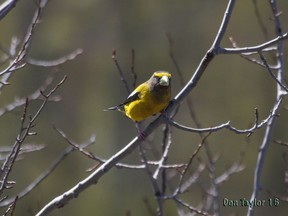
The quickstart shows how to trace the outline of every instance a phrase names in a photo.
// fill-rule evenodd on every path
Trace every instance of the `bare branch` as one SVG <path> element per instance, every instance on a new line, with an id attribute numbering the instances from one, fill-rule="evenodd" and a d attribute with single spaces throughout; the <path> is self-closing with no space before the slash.
<path id="1" fill-rule="evenodd" d="M 87 157 L 94 160 L 98 160 L 99 159 L 95 157 L 92 153 L 87 151 L 69 139 L 65 133 L 59 129 L 53 124 L 53 127 L 67 142 L 70 145 L 75 149 L 77 150 Z M 93 136 L 93 139 L 91 136 L 91 143 L 92 145 L 95 141 L 95 136 Z"/>
<path id="2" fill-rule="evenodd" d="M 282 94 L 286 94 L 288 93 L 288 89 L 275 75 L 268 64 L 265 58 L 261 52 L 260 50 L 259 53 L 260 58 L 262 61 L 264 65 L 267 69 L 269 73 L 273 79 L 274 80 L 276 81 L 278 85 L 280 85 L 283 89 L 283 93 L 285 89 L 286 92 Z"/>
<path id="3" fill-rule="evenodd" d="M 17 195 L 11 204 L 10 204 L 6 211 L 4 215 L 6 216 L 7 215 L 13 216 L 14 214 L 15 208 L 18 200 L 18 196 Z"/>
<path id="4" fill-rule="evenodd" d="M 33 17 L 30 25 L 27 32 L 23 42 L 22 47 L 14 59 L 15 60 L 12 60 L 8 67 L 1 72 L 0 73 L 0 77 L 8 73 L 10 73 L 19 69 L 25 66 L 25 64 L 24 60 L 27 54 L 30 43 L 35 29 L 37 25 L 38 24 L 42 14 L 42 10 L 44 6 L 45 7 L 48 2 L 48 0 L 39 0 L 39 4 L 37 5 L 37 9 Z M 6 83 L 8 80 L 9 76 L 4 78 L 6 79 L 1 81 L 3 81 L 3 83 Z M 2 89 L 4 85 L 0 83 L 0 94 Z"/>
<path id="5" fill-rule="evenodd" d="M 146 153 L 141 144 L 140 142 L 139 148 L 139 152 L 142 159 L 144 163 L 145 167 L 145 171 L 146 171 L 152 186 L 156 201 L 157 201 L 158 206 L 157 210 L 157 214 L 158 216 L 162 216 L 164 215 L 163 200 L 161 197 L 162 197 L 162 193 L 156 179 L 153 176 L 153 174 L 149 167 L 147 162 L 148 162 L 147 158 Z"/>
<path id="6" fill-rule="evenodd" d="M 167 118 L 167 122 L 176 128 L 186 131 L 196 133 L 215 132 L 225 128 L 234 132 L 237 134 L 247 134 L 247 136 L 249 136 L 256 130 L 261 128 L 267 124 L 268 124 L 271 119 L 277 117 L 276 113 L 281 103 L 282 99 L 281 97 L 277 102 L 268 116 L 259 123 L 258 114 L 258 112 L 256 108 L 255 111 L 255 122 L 253 126 L 249 128 L 245 129 L 238 129 L 232 126 L 229 121 L 220 125 L 208 128 L 203 128 L 197 129 L 199 128 L 193 128 L 185 126 L 182 125 L 172 120 Z"/>
<path id="7" fill-rule="evenodd" d="M 1 4 L 0 7 L 0 20 L 1 20 L 15 7 L 17 2 L 19 1 L 17 0 L 7 0 Z"/>
<path id="8" fill-rule="evenodd" d="M 13 166 L 19 154 L 21 147 L 21 146 L 27 137 L 36 134 L 33 132 L 31 132 L 31 130 L 35 125 L 34 123 L 37 118 L 40 114 L 48 101 L 50 96 L 65 82 L 66 78 L 66 75 L 46 96 L 42 103 L 34 115 L 29 117 L 28 123 L 25 125 L 26 120 L 27 122 L 27 109 L 29 104 L 28 102 L 28 98 L 26 98 L 26 100 L 23 113 L 21 119 L 20 129 L 15 142 L 14 144 L 11 152 L 2 166 L 0 175 L 2 179 L 0 187 L 0 194 L 5 188 L 7 183 L 8 177 L 10 174 Z"/>
<path id="9" fill-rule="evenodd" d="M 268 52 L 277 51 L 277 47 L 273 46 L 271 47 L 269 47 L 257 52 L 245 53 L 241 53 L 240 56 L 246 60 L 247 60 L 260 66 L 266 68 L 266 67 L 263 63 L 263 62 L 255 58 L 252 58 L 251 55 L 255 55 L 259 53 L 260 52 Z M 235 48 L 239 48 L 239 47 L 236 42 L 232 37 L 229 37 L 230 42 L 231 42 L 233 47 Z M 276 70 L 280 67 L 277 65 L 268 65 L 270 69 Z"/>
<path id="10" fill-rule="evenodd" d="M 199 152 L 202 147 L 204 144 L 206 140 L 210 135 L 212 133 L 208 133 L 210 134 L 206 135 L 198 145 L 197 149 L 193 152 L 192 156 L 190 157 L 186 167 L 182 173 L 181 173 L 178 185 L 174 193 L 174 196 L 178 196 L 177 195 L 182 193 L 184 192 L 180 189 L 185 189 L 182 186 L 182 185 L 184 182 L 184 178 L 186 175 L 194 159 Z"/>
<path id="11" fill-rule="evenodd" d="M 288 38 L 288 33 L 286 33 L 284 34 L 279 36 L 271 40 L 266 42 L 259 45 L 249 47 L 239 48 L 222 48 L 218 50 L 218 53 L 221 54 L 240 54 L 249 53 L 258 52 L 270 47 L 284 40 L 287 40 Z"/>
<path id="12" fill-rule="evenodd" d="M 75 150 L 74 147 L 70 146 L 68 147 L 67 147 L 59 157 L 53 161 L 49 167 L 42 173 L 29 185 L 16 196 L 20 199 L 22 199 L 23 198 L 31 192 L 51 174 L 64 160 L 67 156 Z M 15 198 L 11 197 L 13 198 L 7 199 L 4 201 L 0 202 L 0 207 L 4 207 L 12 204 L 15 199 Z M 79 145 L 79 148 L 84 148 L 94 143 L 95 140 L 93 136 L 85 143 Z"/>
<path id="13" fill-rule="evenodd" d="M 200 215 L 207 216 L 213 216 L 208 213 L 197 209 L 185 202 L 179 198 L 178 197 L 174 197 L 174 200 L 178 203 L 190 210 L 191 212 L 196 213 Z"/>
<path id="14" fill-rule="evenodd" d="M 161 158 L 159 161 L 158 166 L 155 171 L 153 175 L 154 180 L 155 179 L 158 179 L 158 175 L 161 169 L 164 164 L 165 163 L 166 163 L 170 147 L 172 143 L 171 136 L 171 131 L 170 133 L 168 127 L 166 124 L 167 132 L 168 133 L 165 133 L 166 136 L 164 141 L 163 142 L 164 148 L 163 146 L 164 150 Z"/>
<path id="15" fill-rule="evenodd" d="M 115 48 L 112 52 L 112 58 L 115 64 L 120 75 L 120 78 L 124 85 L 128 93 L 130 94 L 131 92 L 130 88 L 125 78 L 122 70 L 116 57 L 116 50 Z"/>
<path id="16" fill-rule="evenodd" d="M 254 178 L 253 191 L 250 200 L 257 199 L 259 191 L 261 187 L 261 176 L 267 152 L 272 138 L 273 130 L 276 120 L 274 116 L 268 121 L 262 143 L 259 149 L 259 151 L 256 166 L 254 174 Z M 283 53 L 283 44 L 281 39 L 277 43 L 277 63 L 279 66 L 277 73 L 277 80 L 281 83 L 283 83 L 284 64 Z M 270 0 L 270 4 L 274 17 L 275 32 L 278 37 L 279 38 L 283 37 L 281 28 L 282 29 L 279 17 L 279 13 L 276 0 Z M 277 85 L 277 96 L 274 107 L 275 111 L 279 109 L 277 108 L 282 101 L 283 95 L 282 85 Z M 254 206 L 248 209 L 247 215 L 250 216 L 254 215 Z"/>

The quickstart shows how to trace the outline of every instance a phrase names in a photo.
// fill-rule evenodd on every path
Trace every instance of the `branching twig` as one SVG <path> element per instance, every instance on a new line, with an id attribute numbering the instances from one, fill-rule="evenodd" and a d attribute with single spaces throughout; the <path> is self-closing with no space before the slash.
<path id="1" fill-rule="evenodd" d="M 35 114 L 32 116 L 30 115 L 28 120 L 27 117 L 27 111 L 29 103 L 28 102 L 28 97 L 26 100 L 22 117 L 21 116 L 21 121 L 20 130 L 12 149 L 6 160 L 3 164 L 1 170 L 0 177 L 2 178 L 0 188 L 0 194 L 5 189 L 9 175 L 10 175 L 12 168 L 17 158 L 21 148 L 21 146 L 27 137 L 30 136 L 34 135 L 37 133 L 31 131 L 31 130 L 35 125 L 35 121 L 39 116 L 48 101 L 50 96 L 65 82 L 66 78 L 66 75 L 49 93 L 45 95 L 42 91 L 41 94 L 45 97 L 42 103 L 39 107 Z M 24 122 L 28 121 L 26 124 Z"/>
<path id="2" fill-rule="evenodd" d="M 182 125 L 170 119 L 167 119 L 168 123 L 175 127 L 176 128 L 187 131 L 196 133 L 215 132 L 221 130 L 225 128 L 237 134 L 247 134 L 248 137 L 258 129 L 262 128 L 264 125 L 268 124 L 269 121 L 277 116 L 277 111 L 279 107 L 282 100 L 281 98 L 275 105 L 269 115 L 259 123 L 258 111 L 255 108 L 255 122 L 253 126 L 249 128 L 245 129 L 238 129 L 231 125 L 230 121 L 227 122 L 217 126 L 206 128 L 193 128 L 185 126 Z"/>
<path id="3" fill-rule="evenodd" d="M 82 148 L 83 144 L 81 147 L 77 144 L 70 140 L 64 132 L 59 129 L 53 124 L 53 127 L 64 139 L 65 140 L 76 150 L 80 152 L 86 156 L 87 157 L 94 160 L 98 160 L 98 158 L 97 158 L 90 152 L 89 152 Z M 95 135 L 93 135 L 90 140 L 91 140 L 91 143 L 89 144 L 93 144 L 95 141 Z"/>
<path id="4" fill-rule="evenodd" d="M 283 91 L 283 93 L 285 89 L 286 92 L 285 93 L 286 94 L 288 93 L 288 89 L 275 75 L 268 64 L 264 56 L 261 51 L 257 52 L 259 53 L 260 58 L 263 63 L 263 64 L 267 69 L 272 78 L 272 79 L 276 81 L 278 85 L 280 85 L 283 89 L 281 92 Z M 279 70 L 279 67 L 278 68 Z"/>
<path id="5" fill-rule="evenodd" d="M 259 53 L 260 52 L 265 53 L 263 52 L 268 52 L 277 51 L 277 47 L 273 46 L 267 48 L 260 50 L 262 51 L 247 53 L 243 53 L 239 55 L 246 60 L 247 60 L 260 66 L 266 68 L 266 67 L 263 63 L 263 62 L 255 58 L 251 58 L 251 55 L 255 55 Z M 234 37 L 229 37 L 230 42 L 231 42 L 233 47 L 235 48 L 239 48 L 239 47 L 236 42 L 233 38 Z M 269 68 L 275 70 L 279 68 L 279 66 L 277 65 L 269 65 Z"/>
<path id="6" fill-rule="evenodd" d="M 241 54 L 258 52 L 270 47 L 280 42 L 280 41 L 287 40 L 288 38 L 288 33 L 283 34 L 271 40 L 261 44 L 255 46 L 239 48 L 222 48 L 218 50 L 217 49 L 218 54 Z"/>
<path id="7" fill-rule="evenodd" d="M 266 157 L 266 154 L 270 145 L 270 142 L 272 138 L 273 129 L 275 124 L 276 118 L 272 117 L 268 122 L 266 128 L 262 143 L 259 150 L 254 176 L 253 191 L 250 200 L 257 199 L 259 191 L 261 187 L 261 176 L 264 164 L 264 161 Z M 277 43 L 277 64 L 279 65 L 279 69 L 277 71 L 277 80 L 281 83 L 283 83 L 283 78 L 284 68 L 283 61 L 284 63 L 283 54 L 283 45 L 280 39 Z M 270 0 L 270 4 L 274 17 L 275 32 L 278 37 L 282 37 L 282 29 L 279 17 L 279 14 L 276 1 L 274 0 Z M 274 106 L 274 110 L 277 111 L 279 106 L 282 100 L 283 96 L 283 91 L 281 85 L 277 85 L 277 96 L 276 101 Z M 252 208 L 248 208 L 247 216 L 252 216 L 254 213 L 254 206 L 250 207 Z"/>
<path id="8" fill-rule="evenodd" d="M 30 25 L 27 32 L 23 42 L 22 46 L 20 50 L 17 54 L 13 61 L 12 60 L 8 67 L 1 72 L 0 73 L 0 77 L 4 75 L 4 74 L 11 73 L 25 66 L 25 62 L 24 60 L 27 54 L 30 43 L 35 29 L 37 25 L 38 24 L 42 14 L 42 10 L 44 6 L 45 7 L 48 2 L 48 0 L 39 0 L 39 2 L 35 5 L 37 5 L 37 9 L 33 17 Z M 4 83 L 8 81 L 9 76 L 4 79 L 2 82 Z M 1 83 L 0 84 L 0 94 L 2 89 L 4 85 Z"/>
<path id="9" fill-rule="evenodd" d="M 184 178 L 186 175 L 190 167 L 191 166 L 194 159 L 199 152 L 200 150 L 211 133 L 207 134 L 209 135 L 206 135 L 198 145 L 197 149 L 193 152 L 192 156 L 190 157 L 186 167 L 182 172 L 180 176 L 179 182 L 177 187 L 174 193 L 174 196 L 178 196 L 177 195 L 182 193 L 184 192 L 180 189 L 183 189 L 182 186 L 184 182 Z"/>
<path id="10" fill-rule="evenodd" d="M 13 201 L 9 206 L 6 211 L 4 215 L 5 216 L 7 215 L 12 216 L 14 215 L 15 208 L 18 200 L 18 196 L 16 196 Z"/>
<path id="11" fill-rule="evenodd" d="M 145 167 L 145 169 L 150 180 L 153 190 L 156 199 L 158 204 L 157 215 L 159 216 L 163 216 L 164 214 L 163 203 L 162 194 L 158 185 L 157 180 L 158 179 L 153 178 L 153 174 L 149 167 L 148 162 L 146 155 L 146 153 L 141 144 L 140 143 L 139 148 L 140 155 L 144 163 Z"/>
<path id="12" fill-rule="evenodd" d="M 171 143 L 172 143 L 171 138 L 171 132 L 169 132 L 168 124 L 167 126 L 166 124 L 167 131 L 165 139 L 163 142 L 164 148 L 163 150 L 161 159 L 159 161 L 158 166 L 155 171 L 153 175 L 154 180 L 155 179 L 158 179 L 158 175 L 162 167 L 165 163 L 167 160 L 168 155 Z"/>
<path id="13" fill-rule="evenodd" d="M 98 164 L 97 165 L 93 167 L 88 169 L 89 172 L 96 169 L 99 165 L 104 163 L 108 160 L 106 160 L 94 155 L 93 153 L 89 152 L 84 149 L 85 145 L 84 146 L 77 144 L 70 139 L 66 134 L 54 125 L 53 126 L 53 127 L 61 136 L 67 143 L 73 147 L 73 149 L 78 151 L 82 154 L 90 159 L 91 159 L 98 162 Z M 118 168 L 123 168 L 137 170 L 141 170 L 145 169 L 145 165 L 144 164 L 138 165 L 134 165 L 122 163 L 118 163 L 114 166 Z M 184 167 L 186 165 L 184 164 L 163 164 L 162 163 L 161 168 L 166 169 L 179 169 Z M 147 161 L 148 166 L 149 165 L 156 166 L 160 166 L 160 161 Z M 90 138 L 91 142 L 95 142 L 95 135 L 94 135 Z"/>
<path id="14" fill-rule="evenodd" d="M 208 165 L 211 172 L 210 173 L 211 185 L 214 189 L 216 195 L 218 193 L 215 191 L 218 191 L 217 186 L 215 182 L 216 177 L 216 173 L 215 163 L 214 163 L 212 158 L 213 156 L 209 146 L 209 144 L 207 140 L 204 146 L 206 155 L 207 155 L 208 161 Z M 173 42 L 171 37 L 168 33 L 167 37 L 169 42 L 169 53 L 172 60 L 176 68 L 176 70 L 180 79 L 181 86 L 185 85 L 184 79 L 179 65 L 173 52 Z M 198 128 L 202 127 L 199 120 L 198 121 L 197 116 L 195 113 L 192 101 L 190 95 L 187 95 L 186 100 L 187 105 L 189 110 L 189 113 L 192 119 L 195 123 Z M 202 140 L 206 136 L 201 133 L 198 133 L 198 134 Z M 218 196 L 213 196 L 215 203 L 218 203 Z M 218 212 L 218 204 L 215 204 L 215 212 Z M 197 176 L 197 172 L 193 174 Z M 191 181 L 194 178 L 190 178 Z"/>
<path id="15" fill-rule="evenodd" d="M 49 176 L 63 161 L 67 156 L 75 150 L 75 148 L 69 145 L 57 159 L 53 161 L 49 167 L 42 173 L 29 185 L 22 191 L 17 195 L 19 199 L 20 199 L 26 196 L 27 195 Z M 87 142 L 79 145 L 79 148 L 84 148 L 94 143 L 95 142 L 95 138 L 93 135 Z M 4 201 L 0 202 L 0 207 L 3 207 L 11 204 L 15 198 L 9 198 L 11 199 L 7 199 Z"/>
<path id="16" fill-rule="evenodd" d="M 207 216 L 211 216 L 209 213 L 199 210 L 190 205 L 179 198 L 177 197 L 172 198 L 178 203 L 190 210 L 191 212 L 196 213 L 200 215 Z"/>
<path id="17" fill-rule="evenodd" d="M 21 119 L 20 130 L 15 142 L 10 153 L 3 164 L 1 170 L 0 176 L 2 179 L 1 178 L 0 190 L 0 194 L 1 196 L 3 191 L 6 187 L 6 185 L 13 166 L 16 160 L 20 150 L 21 146 L 21 145 L 26 137 L 29 135 L 29 131 L 32 127 L 32 123 L 30 126 L 28 124 L 27 129 L 24 125 L 26 119 L 28 104 L 28 99 L 26 99 L 26 100 L 23 112 Z"/>
<path id="18" fill-rule="evenodd" d="M 235 2 L 235 0 L 230 0 L 217 35 L 211 47 L 202 59 L 194 74 L 189 81 L 169 105 L 166 110 L 168 116 L 179 104 L 194 88 L 198 83 L 210 63 L 217 54 L 231 54 L 253 52 L 257 52 L 269 47 L 283 40 L 288 38 L 288 34 L 278 35 L 277 38 L 257 46 L 248 47 L 233 49 L 225 49 L 220 47 L 223 38 L 228 26 Z M 92 185 L 96 184 L 98 180 L 124 158 L 128 155 L 143 141 L 140 137 L 136 137 L 129 143 L 104 163 L 97 168 L 94 172 L 71 188 L 48 203 L 36 214 L 39 216 L 45 215 L 57 208 L 67 205 L 69 201 L 80 195 L 85 190 Z M 165 122 L 165 117 L 162 114 L 146 127 L 143 133 L 149 136 L 157 127 Z M 275 105 L 274 108 L 280 105 L 281 99 L 279 99 Z M 275 114 L 277 110 L 275 108 L 275 112 L 270 120 L 275 119 L 276 115 Z M 217 216 L 219 207 L 219 206 L 214 207 Z M 199 213 L 209 215 L 200 211 L 199 211 Z M 125 89 L 129 90 L 128 85 Z M 266 122 L 269 126 L 270 121 Z M 186 206 L 190 209 L 190 205 Z M 258 123 L 257 126 L 263 123 Z"/>

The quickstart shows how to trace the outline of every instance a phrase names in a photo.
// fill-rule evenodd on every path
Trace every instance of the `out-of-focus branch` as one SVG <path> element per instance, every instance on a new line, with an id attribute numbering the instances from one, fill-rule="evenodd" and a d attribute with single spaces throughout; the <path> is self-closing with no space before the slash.
<path id="1" fill-rule="evenodd" d="M 83 50 L 80 48 L 72 52 L 57 59 L 53 60 L 37 60 L 32 58 L 28 58 L 27 57 L 26 62 L 32 65 L 44 67 L 52 67 L 59 66 L 67 62 L 67 61 L 74 60 L 79 55 L 83 53 Z"/>
<path id="2" fill-rule="evenodd" d="M 137 78 L 137 74 L 135 70 L 135 51 L 133 48 L 131 51 L 131 73 L 133 77 L 133 82 L 132 86 L 134 90 L 136 88 Z"/>
<path id="3" fill-rule="evenodd" d="M 14 102 L 11 103 L 0 109 L 0 117 L 7 113 L 12 111 L 17 108 L 23 106 L 25 103 L 27 97 L 28 99 L 28 101 L 39 100 L 43 100 L 41 92 L 45 91 L 47 88 L 52 82 L 54 78 L 53 76 L 48 76 L 45 81 L 40 88 L 38 88 L 35 92 L 30 95 L 29 95 L 24 98 L 16 98 Z M 53 101 L 56 102 L 60 100 L 60 97 L 55 96 L 49 98 L 49 101 Z"/>
<path id="4" fill-rule="evenodd" d="M 23 144 L 21 147 L 21 151 L 19 152 L 17 160 L 24 158 L 19 156 L 22 155 L 33 152 L 39 151 L 45 148 L 45 145 L 41 144 Z M 11 146 L 2 146 L 4 147 L 0 147 L 0 161 L 5 161 L 9 153 L 13 150 Z"/>

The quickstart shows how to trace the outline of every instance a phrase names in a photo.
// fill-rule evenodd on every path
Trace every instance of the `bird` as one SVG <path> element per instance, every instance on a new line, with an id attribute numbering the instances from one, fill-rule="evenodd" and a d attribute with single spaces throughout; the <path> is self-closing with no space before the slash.
<path id="1" fill-rule="evenodd" d="M 171 74 L 166 71 L 155 71 L 149 80 L 139 85 L 127 98 L 124 102 L 116 106 L 111 107 L 104 110 L 105 111 L 113 110 L 117 110 L 125 114 L 129 118 L 134 121 L 139 133 L 140 131 L 138 123 L 149 117 L 165 110 L 169 103 L 171 99 Z"/>

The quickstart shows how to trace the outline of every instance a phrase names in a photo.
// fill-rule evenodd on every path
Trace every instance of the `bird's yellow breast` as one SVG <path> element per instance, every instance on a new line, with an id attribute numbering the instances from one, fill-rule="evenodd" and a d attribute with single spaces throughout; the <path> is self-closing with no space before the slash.
<path id="1" fill-rule="evenodd" d="M 164 88 L 160 90 L 163 92 L 155 91 L 150 91 L 149 85 L 146 82 L 135 89 L 136 92 L 139 92 L 139 99 L 125 105 L 124 108 L 125 115 L 131 119 L 138 122 L 143 120 L 148 117 L 158 113 L 167 107 L 168 104 L 171 98 L 170 88 Z"/>

